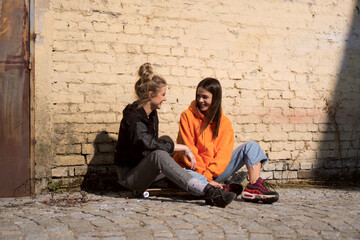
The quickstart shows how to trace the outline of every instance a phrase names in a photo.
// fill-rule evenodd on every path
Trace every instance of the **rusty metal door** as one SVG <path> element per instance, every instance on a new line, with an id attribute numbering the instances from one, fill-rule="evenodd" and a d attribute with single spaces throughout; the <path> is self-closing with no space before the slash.
<path id="1" fill-rule="evenodd" d="M 28 0 L 0 0 L 0 197 L 21 196 L 30 195 L 30 155 L 29 151 L 30 133 L 30 110 L 29 106 L 30 102 L 29 71 L 29 4 Z"/>

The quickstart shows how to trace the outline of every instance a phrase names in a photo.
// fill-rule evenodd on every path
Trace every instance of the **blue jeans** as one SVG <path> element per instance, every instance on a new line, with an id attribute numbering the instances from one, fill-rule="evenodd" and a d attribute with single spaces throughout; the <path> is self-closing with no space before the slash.
<path id="1" fill-rule="evenodd" d="M 260 162 L 261 162 L 262 166 L 269 160 L 262 150 L 257 142 L 246 142 L 234 150 L 232 153 L 231 159 L 227 167 L 221 175 L 213 180 L 220 183 L 227 179 L 235 173 L 242 167 L 246 165 L 247 169 Z M 205 184 L 208 184 L 208 181 L 205 176 L 198 173 L 190 169 L 186 169 L 193 177 L 199 180 Z"/>

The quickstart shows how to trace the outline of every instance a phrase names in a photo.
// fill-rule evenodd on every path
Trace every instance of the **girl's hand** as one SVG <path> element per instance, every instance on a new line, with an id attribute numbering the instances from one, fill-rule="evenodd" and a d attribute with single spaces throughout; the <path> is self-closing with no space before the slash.
<path id="1" fill-rule="evenodd" d="M 191 170 L 195 170 L 196 164 L 196 159 L 194 155 L 189 148 L 186 152 L 185 150 L 185 154 L 184 154 L 188 159 L 191 163 Z"/>
<path id="2" fill-rule="evenodd" d="M 220 184 L 214 181 L 212 181 L 208 183 L 214 187 L 218 187 L 217 188 L 223 189 L 223 186 Z"/>

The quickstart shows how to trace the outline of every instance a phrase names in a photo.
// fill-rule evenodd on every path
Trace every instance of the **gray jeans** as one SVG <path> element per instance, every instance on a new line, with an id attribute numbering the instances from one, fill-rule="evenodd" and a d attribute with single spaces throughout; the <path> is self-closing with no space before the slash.
<path id="1" fill-rule="evenodd" d="M 188 182 L 192 177 L 187 171 L 180 167 L 166 151 L 161 150 L 157 150 L 152 152 L 146 157 L 134 168 L 120 167 L 117 168 L 118 177 L 119 177 L 120 184 L 129 189 L 134 190 L 144 190 L 150 186 L 153 182 L 161 178 L 162 174 L 164 175 L 180 187 L 184 189 L 185 191 L 189 191 L 188 186 Z"/>

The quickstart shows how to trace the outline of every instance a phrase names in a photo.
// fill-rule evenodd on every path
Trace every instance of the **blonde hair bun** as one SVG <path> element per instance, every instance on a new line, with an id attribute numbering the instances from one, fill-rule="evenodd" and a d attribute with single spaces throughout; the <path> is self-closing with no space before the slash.
<path id="1" fill-rule="evenodd" d="M 153 76 L 153 69 L 151 64 L 149 63 L 144 63 L 144 64 L 140 66 L 138 73 L 139 76 L 141 80 L 141 83 L 143 83 L 147 82 L 151 80 Z"/>
<path id="2" fill-rule="evenodd" d="M 150 101 L 148 94 L 150 91 L 157 95 L 162 86 L 166 85 L 166 82 L 164 78 L 156 74 L 154 74 L 152 66 L 150 63 L 145 63 L 140 66 L 140 67 L 138 71 L 138 74 L 140 78 L 136 81 L 135 86 L 135 92 L 138 97 L 138 99 L 136 102 L 137 108 L 139 108 L 143 106 L 149 101 Z"/>

